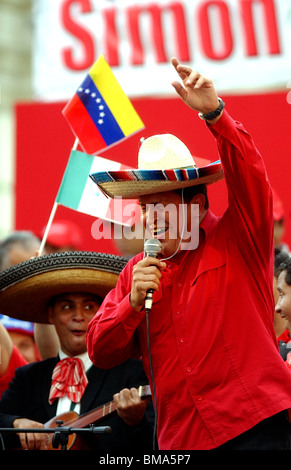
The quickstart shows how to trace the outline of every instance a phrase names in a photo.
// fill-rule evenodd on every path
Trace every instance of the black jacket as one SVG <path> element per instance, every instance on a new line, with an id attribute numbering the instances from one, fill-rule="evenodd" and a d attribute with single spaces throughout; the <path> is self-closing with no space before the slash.
<path id="1" fill-rule="evenodd" d="M 24 366 L 16 370 L 15 376 L 8 389 L 2 395 L 0 402 L 0 428 L 11 428 L 14 420 L 21 417 L 31 419 L 45 424 L 52 418 L 56 416 L 57 400 L 50 406 L 48 399 L 51 386 L 51 380 L 53 369 L 60 358 L 56 357 Z M 124 388 L 137 387 L 141 385 L 146 385 L 148 381 L 143 369 L 141 361 L 131 359 L 109 370 L 99 369 L 93 365 L 87 372 L 88 384 L 82 398 L 80 415 L 98 407 L 113 400 L 113 395 Z M 144 419 L 138 427 L 128 427 L 115 411 L 94 424 L 100 426 L 110 426 L 112 430 L 111 434 L 87 435 L 87 441 L 93 450 L 118 450 L 136 452 L 142 452 L 152 450 L 153 422 L 153 411 L 152 402 L 149 401 Z M 18 435 L 4 432 L 2 435 L 6 448 L 12 448 L 19 447 Z"/>

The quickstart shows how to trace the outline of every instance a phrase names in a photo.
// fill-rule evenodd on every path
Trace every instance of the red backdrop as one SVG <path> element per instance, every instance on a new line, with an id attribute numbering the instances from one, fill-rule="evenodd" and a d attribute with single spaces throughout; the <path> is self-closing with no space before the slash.
<path id="1" fill-rule="evenodd" d="M 16 159 L 15 182 L 15 230 L 29 229 L 37 233 L 47 224 L 75 138 L 61 113 L 65 103 L 24 103 L 16 105 Z M 252 135 L 258 148 L 263 155 L 271 183 L 283 201 L 286 214 L 286 228 L 285 241 L 291 245 L 291 212 L 289 204 L 290 196 L 289 156 L 291 147 L 291 107 L 286 101 L 287 92 L 279 93 L 235 96 L 221 96 L 226 102 L 227 109 L 234 118 L 241 121 Z M 215 141 L 200 118 L 193 117 L 193 112 L 182 103 L 178 97 L 166 99 L 155 98 L 133 99 L 132 103 L 145 124 L 144 130 L 116 146 L 103 152 L 102 156 L 136 167 L 139 139 L 157 133 L 173 133 L 183 140 L 193 153 L 213 161 L 218 157 Z M 119 254 L 113 241 L 95 241 L 91 235 L 91 226 L 95 219 L 90 216 L 59 206 L 55 216 L 55 220 L 66 218 L 78 223 L 82 229 L 84 238 L 82 249 Z M 217 214 L 221 214 L 226 206 L 226 191 L 224 181 L 209 187 L 209 194 L 212 210 Z"/>

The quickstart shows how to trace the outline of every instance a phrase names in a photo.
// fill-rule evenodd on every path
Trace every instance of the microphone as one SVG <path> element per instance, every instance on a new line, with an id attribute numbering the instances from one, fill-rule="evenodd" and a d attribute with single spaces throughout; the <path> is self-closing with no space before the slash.
<path id="1" fill-rule="evenodd" d="M 146 254 L 146 256 L 157 258 L 158 254 L 161 252 L 162 246 L 159 240 L 157 239 L 149 239 L 145 242 L 144 247 L 144 251 Z M 145 303 L 145 309 L 149 311 L 151 309 L 153 300 L 153 294 L 154 290 L 153 289 L 149 289 L 146 294 Z"/>

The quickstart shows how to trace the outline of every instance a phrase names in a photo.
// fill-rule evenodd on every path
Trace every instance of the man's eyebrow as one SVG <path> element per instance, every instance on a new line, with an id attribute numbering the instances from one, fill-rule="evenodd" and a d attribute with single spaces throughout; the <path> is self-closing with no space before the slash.
<path id="1" fill-rule="evenodd" d="M 143 206 L 152 205 L 165 205 L 165 204 L 159 201 L 145 202 L 143 202 L 139 201 L 139 205 Z"/>

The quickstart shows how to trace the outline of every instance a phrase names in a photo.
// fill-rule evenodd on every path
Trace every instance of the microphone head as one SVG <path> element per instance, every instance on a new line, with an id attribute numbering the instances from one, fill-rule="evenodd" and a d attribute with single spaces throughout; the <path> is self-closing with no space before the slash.
<path id="1" fill-rule="evenodd" d="M 157 256 L 161 251 L 162 247 L 161 242 L 157 239 L 149 239 L 145 242 L 144 247 L 144 252 L 145 252 L 147 256 L 157 257 Z"/>

